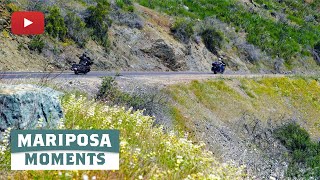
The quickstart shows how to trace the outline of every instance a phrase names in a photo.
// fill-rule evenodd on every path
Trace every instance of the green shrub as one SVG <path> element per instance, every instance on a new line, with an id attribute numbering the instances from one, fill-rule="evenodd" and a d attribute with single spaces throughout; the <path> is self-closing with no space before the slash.
<path id="1" fill-rule="evenodd" d="M 116 0 L 116 2 L 117 6 L 126 11 L 133 12 L 134 12 L 134 8 L 132 0 Z"/>
<path id="2" fill-rule="evenodd" d="M 279 128 L 275 132 L 275 137 L 279 139 L 282 144 L 288 149 L 290 153 L 291 161 L 287 171 L 287 176 L 294 178 L 306 178 L 308 179 L 312 177 L 318 179 L 320 178 L 320 147 L 319 143 L 313 142 L 310 138 L 310 136 L 306 130 L 302 128 L 298 125 L 294 123 L 292 123 Z"/>
<path id="3" fill-rule="evenodd" d="M 15 12 L 20 10 L 20 7 L 17 5 L 13 3 L 9 3 L 7 4 L 6 5 L 6 9 L 11 13 Z"/>
<path id="4" fill-rule="evenodd" d="M 182 18 L 178 18 L 175 22 L 171 28 L 171 32 L 173 33 L 174 37 L 184 43 L 189 43 L 191 37 L 194 33 L 194 28 L 193 30 L 194 25 L 193 21 L 190 19 Z"/>
<path id="5" fill-rule="evenodd" d="M 41 53 L 45 45 L 45 43 L 41 36 L 35 36 L 35 38 L 34 36 L 30 42 L 29 42 L 28 46 L 30 50 L 37 51 L 40 53 Z"/>
<path id="6" fill-rule="evenodd" d="M 64 40 L 67 33 L 67 27 L 65 26 L 64 19 L 60 13 L 60 9 L 58 7 L 54 7 L 50 9 L 49 14 L 46 19 L 46 25 L 45 29 L 46 31 L 51 37 L 61 39 L 59 40 Z"/>
<path id="7" fill-rule="evenodd" d="M 223 34 L 219 32 L 214 29 L 205 29 L 201 34 L 203 41 L 207 49 L 214 54 L 218 55 L 218 51 L 222 46 L 224 39 Z"/>
<path id="8" fill-rule="evenodd" d="M 70 12 L 66 15 L 65 20 L 65 24 L 67 25 L 68 31 L 67 33 L 69 37 L 75 41 L 80 47 L 85 47 L 86 44 L 89 38 L 90 32 L 89 34 L 89 30 L 86 27 L 86 23 L 79 17 L 74 13 Z"/>
<path id="9" fill-rule="evenodd" d="M 91 6 L 87 9 L 88 13 L 88 17 L 85 17 L 85 21 L 88 27 L 93 29 L 93 39 L 100 43 L 103 47 L 107 48 L 109 47 L 108 30 L 109 26 L 111 25 L 111 21 L 108 17 L 108 11 L 110 7 L 110 4 L 105 0 L 101 0 L 99 1 L 98 1 L 96 6 Z"/>
<path id="10" fill-rule="evenodd" d="M 166 99 L 164 95 L 160 93 L 157 89 L 153 89 L 149 92 L 145 91 L 141 92 L 138 91 L 134 93 L 129 93 L 123 92 L 117 88 L 117 83 L 113 77 L 104 77 L 102 80 L 102 84 L 97 95 L 96 99 L 104 102 L 110 105 L 114 105 L 121 106 L 129 108 L 131 108 L 134 110 L 145 110 L 145 114 L 150 115 L 154 115 L 156 108 L 165 104 L 166 104 Z"/>

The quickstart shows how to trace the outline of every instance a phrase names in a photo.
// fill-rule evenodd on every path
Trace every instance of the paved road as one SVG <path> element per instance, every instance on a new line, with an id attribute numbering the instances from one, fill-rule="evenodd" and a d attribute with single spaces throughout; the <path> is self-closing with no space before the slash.
<path id="1" fill-rule="evenodd" d="M 34 78 L 38 79 L 43 78 L 68 78 L 81 77 L 88 78 L 93 77 L 114 76 L 118 74 L 120 73 L 112 72 L 94 71 L 92 71 L 85 75 L 76 75 L 72 72 L 67 72 L 56 72 L 52 73 L 32 72 L 0 72 L 0 79 L 23 79 Z M 214 73 L 208 72 L 120 72 L 121 77 L 122 76 L 127 77 L 149 76 L 170 76 L 185 75 L 189 76 L 196 75 L 210 75 Z"/>
<path id="2" fill-rule="evenodd" d="M 122 77 L 141 78 L 149 78 L 154 79 L 160 78 L 164 79 L 172 78 L 176 79 L 183 78 L 193 79 L 213 77 L 222 77 L 226 78 L 239 77 L 244 77 L 248 78 L 253 77 L 278 77 L 287 76 L 289 75 L 277 74 L 232 74 L 226 73 L 222 75 L 215 75 L 211 72 L 187 72 L 189 71 L 183 72 L 122 72 L 118 73 L 116 72 L 96 71 L 92 71 L 85 75 L 75 75 L 73 72 L 69 71 L 67 72 L 55 72 L 51 73 L 45 72 L 0 72 L 0 79 L 27 79 L 56 78 L 97 78 L 107 76 L 115 76 L 120 74 Z"/>

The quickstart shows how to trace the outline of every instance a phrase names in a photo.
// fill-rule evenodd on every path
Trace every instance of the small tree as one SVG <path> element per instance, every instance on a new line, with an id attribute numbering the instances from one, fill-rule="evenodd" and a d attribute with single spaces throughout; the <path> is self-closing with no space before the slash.
<path id="1" fill-rule="evenodd" d="M 214 29 L 205 29 L 201 34 L 203 41 L 207 49 L 214 54 L 218 55 L 218 50 L 222 47 L 222 43 L 224 39 L 223 34 L 219 32 Z"/>
<path id="2" fill-rule="evenodd" d="M 41 36 L 36 36 L 29 42 L 28 46 L 30 50 L 37 51 L 40 53 L 41 53 L 43 48 L 44 48 L 45 44 L 43 38 L 42 40 Z"/>
<path id="3" fill-rule="evenodd" d="M 106 48 L 109 46 L 108 33 L 108 29 L 110 24 L 111 26 L 111 21 L 108 17 L 108 12 L 110 5 L 107 0 L 101 0 L 99 1 L 98 1 L 96 6 L 91 6 L 87 9 L 88 13 L 88 15 L 85 19 L 86 22 L 88 27 L 93 29 L 93 38 L 98 42 L 104 47 Z"/>
<path id="4" fill-rule="evenodd" d="M 173 33 L 174 37 L 181 41 L 181 42 L 185 43 L 189 43 L 191 37 L 194 33 L 194 28 L 193 30 L 194 22 L 189 19 L 177 19 L 174 24 L 171 28 L 171 32 Z"/>
<path id="5" fill-rule="evenodd" d="M 65 23 L 67 26 L 68 32 L 67 30 L 67 35 L 77 43 L 80 47 L 84 47 L 86 44 L 89 38 L 89 32 L 87 28 L 86 27 L 86 23 L 79 17 L 74 13 L 69 12 L 65 18 Z"/>
<path id="6" fill-rule="evenodd" d="M 45 29 L 48 34 L 52 37 L 54 38 L 58 38 L 62 40 L 64 40 L 67 33 L 67 27 L 65 26 L 64 19 L 60 13 L 60 11 L 58 7 L 54 7 L 50 9 L 48 17 L 46 19 L 46 25 Z"/>

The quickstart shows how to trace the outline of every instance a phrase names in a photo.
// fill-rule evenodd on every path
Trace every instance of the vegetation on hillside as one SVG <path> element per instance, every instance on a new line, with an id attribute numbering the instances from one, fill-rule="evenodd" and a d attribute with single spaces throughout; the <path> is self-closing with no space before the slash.
<path id="1" fill-rule="evenodd" d="M 320 144 L 311 140 L 310 136 L 307 131 L 302 128 L 297 124 L 291 123 L 277 129 L 275 132 L 275 135 L 281 142 L 290 152 L 291 161 L 288 168 L 287 176 L 291 178 L 316 179 L 320 178 Z"/>
<path id="2" fill-rule="evenodd" d="M 41 1 L 32 2 L 34 1 L 29 1 L 25 3 L 18 3 L 6 1 L 4 2 L 9 13 L 11 14 L 19 9 L 26 9 L 32 11 L 41 11 L 46 14 L 45 19 L 46 24 L 45 27 L 45 31 L 46 35 L 41 37 L 45 40 L 48 36 L 56 40 L 49 43 L 55 43 L 55 45 L 48 44 L 50 41 L 40 41 L 39 38 L 33 38 L 29 44 L 30 50 L 34 50 L 41 53 L 44 45 L 53 46 L 58 46 L 59 41 L 66 42 L 74 41 L 80 48 L 84 48 L 86 44 L 90 38 L 96 41 L 102 46 L 107 49 L 109 45 L 108 31 L 111 21 L 108 17 L 109 13 L 110 5 L 108 0 L 97 0 L 97 4 L 88 7 L 84 1 L 81 5 L 85 10 L 84 15 L 80 15 L 67 7 L 61 6 L 57 3 L 53 6 L 50 6 L 50 3 L 44 3 Z"/>
<path id="3" fill-rule="evenodd" d="M 87 11 L 88 11 L 88 15 L 85 19 L 86 23 L 88 27 L 93 29 L 93 38 L 100 43 L 103 47 L 107 48 L 109 45 L 108 33 L 108 29 L 111 24 L 111 20 L 109 18 L 107 22 L 106 21 L 107 17 L 109 8 L 110 5 L 108 1 L 104 0 L 99 0 L 101 1 L 98 1 L 96 6 L 90 6 Z"/>
<path id="4" fill-rule="evenodd" d="M 210 17 L 215 17 L 224 22 L 228 23 L 239 31 L 244 31 L 248 42 L 254 44 L 274 57 L 279 57 L 285 59 L 288 65 L 292 60 L 298 56 L 303 55 L 311 56 L 311 51 L 313 47 L 320 39 L 320 27 L 318 9 L 320 5 L 318 1 L 310 1 L 309 3 L 305 1 L 292 1 L 288 0 L 282 1 L 259 0 L 255 3 L 255 7 L 246 6 L 243 2 L 235 0 L 228 1 L 226 0 L 206 0 L 196 1 L 184 0 L 180 1 L 170 0 L 160 1 L 138 0 L 141 5 L 161 10 L 171 15 L 181 17 L 189 17 L 193 19 L 204 19 Z"/>
<path id="5" fill-rule="evenodd" d="M 57 6 L 50 8 L 48 16 L 46 18 L 46 28 L 45 26 L 46 33 L 48 33 L 51 37 L 60 39 L 61 40 L 65 40 L 65 39 L 67 32 L 67 28 L 64 22 L 64 17 L 61 15 L 60 10 Z"/>

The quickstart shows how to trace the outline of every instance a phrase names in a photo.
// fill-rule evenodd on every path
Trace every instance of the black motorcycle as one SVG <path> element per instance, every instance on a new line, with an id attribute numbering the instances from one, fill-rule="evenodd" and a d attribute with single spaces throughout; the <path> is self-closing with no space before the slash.
<path id="1" fill-rule="evenodd" d="M 72 72 L 73 70 L 76 75 L 77 75 L 81 73 L 84 74 L 86 74 L 91 71 L 91 67 L 89 66 L 88 66 L 81 64 L 73 64 L 71 68 Z"/>
<path id="2" fill-rule="evenodd" d="M 71 68 L 70 69 L 77 75 L 81 73 L 84 74 L 86 74 L 91 71 L 91 66 L 93 63 L 93 62 L 90 57 L 89 58 L 85 52 L 80 58 L 80 60 L 79 64 L 73 64 Z"/>
<path id="3" fill-rule="evenodd" d="M 218 62 L 213 62 L 212 65 L 211 71 L 215 73 L 213 74 L 221 73 L 219 74 L 223 74 L 225 70 L 226 64 L 222 61 L 216 61 Z"/>

